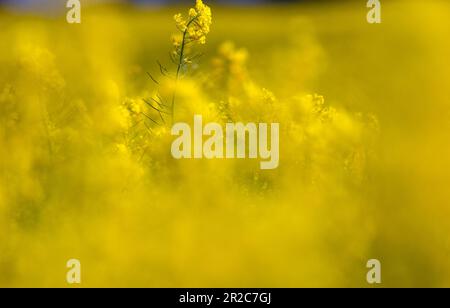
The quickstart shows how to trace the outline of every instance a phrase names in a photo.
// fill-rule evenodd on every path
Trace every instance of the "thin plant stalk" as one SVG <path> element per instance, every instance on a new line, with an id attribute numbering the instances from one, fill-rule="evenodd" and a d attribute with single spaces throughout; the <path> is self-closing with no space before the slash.
<path id="1" fill-rule="evenodd" d="M 187 33 L 188 35 L 188 30 L 191 24 L 196 21 L 197 17 L 195 17 L 189 21 L 184 32 L 183 31 L 183 36 L 181 46 L 178 64 L 177 65 L 177 69 L 175 79 L 175 87 L 174 92 L 172 98 L 171 109 L 172 125 L 174 122 L 175 101 L 176 100 L 177 90 L 178 81 L 180 76 L 180 73 L 184 63 L 184 55 L 186 43 Z"/>

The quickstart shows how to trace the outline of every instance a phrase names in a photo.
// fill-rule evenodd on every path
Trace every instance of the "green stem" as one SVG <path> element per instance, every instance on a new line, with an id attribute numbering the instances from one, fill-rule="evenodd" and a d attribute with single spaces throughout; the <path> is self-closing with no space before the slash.
<path id="1" fill-rule="evenodd" d="M 186 27 L 186 29 L 183 33 L 183 38 L 182 40 L 180 53 L 179 60 L 177 67 L 177 69 L 175 81 L 175 87 L 172 99 L 171 108 L 172 126 L 174 122 L 174 112 L 175 102 L 177 91 L 177 87 L 180 74 L 182 66 L 183 66 L 183 61 L 185 49 L 187 34 L 188 34 L 188 30 L 191 25 L 197 18 L 197 16 L 189 21 Z"/>

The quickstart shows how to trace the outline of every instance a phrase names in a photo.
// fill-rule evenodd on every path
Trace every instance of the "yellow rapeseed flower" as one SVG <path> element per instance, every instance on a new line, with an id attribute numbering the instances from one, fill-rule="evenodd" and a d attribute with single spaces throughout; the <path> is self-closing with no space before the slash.
<path id="1" fill-rule="evenodd" d="M 186 31 L 186 27 L 187 25 L 186 21 L 183 17 L 182 14 L 176 14 L 174 17 L 175 22 L 179 30 L 183 32 Z"/>
<path id="2" fill-rule="evenodd" d="M 190 9 L 188 15 L 189 19 L 185 19 L 182 14 L 176 14 L 174 18 L 177 28 L 184 34 L 185 42 L 197 42 L 201 44 L 205 44 L 207 35 L 210 31 L 210 27 L 212 23 L 212 13 L 210 7 L 204 4 L 202 0 L 197 0 L 195 7 Z M 180 48 L 180 44 L 174 44 L 175 48 Z"/>

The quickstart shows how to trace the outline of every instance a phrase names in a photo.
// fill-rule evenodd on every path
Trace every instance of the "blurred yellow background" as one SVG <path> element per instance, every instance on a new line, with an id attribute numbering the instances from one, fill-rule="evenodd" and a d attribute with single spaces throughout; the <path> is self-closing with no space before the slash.
<path id="1" fill-rule="evenodd" d="M 206 45 L 200 47 L 202 55 L 178 85 L 177 120 L 189 120 L 196 112 L 213 121 L 279 122 L 282 128 L 279 170 L 261 172 L 256 161 L 175 161 L 170 155 L 170 127 L 153 125 L 135 112 L 145 107 L 141 99 L 159 93 L 166 97 L 174 85 L 164 83 L 156 60 L 173 71 L 169 58 L 174 13 L 187 12 L 189 6 L 149 8 L 120 4 L 82 8 L 82 23 L 74 26 L 65 22 L 65 13 L 48 16 L 0 9 L 0 287 L 66 287 L 66 261 L 73 258 L 81 260 L 83 287 L 366 287 L 366 261 L 375 258 L 382 262 L 383 287 L 450 287 L 450 227 L 448 223 L 450 200 L 450 105 L 448 91 L 450 80 L 450 4 L 446 1 L 428 1 L 382 1 L 382 25 L 367 24 L 365 1 L 229 7 L 211 5 L 214 19 Z M 148 78 L 147 71 L 162 84 L 158 87 Z"/>

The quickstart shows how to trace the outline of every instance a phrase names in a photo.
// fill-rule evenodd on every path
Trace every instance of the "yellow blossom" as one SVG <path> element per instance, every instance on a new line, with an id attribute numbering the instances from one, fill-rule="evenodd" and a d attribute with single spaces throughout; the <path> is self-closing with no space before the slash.
<path id="1" fill-rule="evenodd" d="M 195 18 L 197 15 L 197 11 L 193 8 L 192 7 L 189 11 L 189 17 L 191 18 Z"/>
<path id="2" fill-rule="evenodd" d="M 179 30 L 183 32 L 186 31 L 186 22 L 182 16 L 182 14 L 176 14 L 174 17 L 174 19 Z"/>
<path id="3" fill-rule="evenodd" d="M 206 37 L 210 31 L 210 27 L 212 23 L 212 15 L 210 7 L 204 4 L 202 0 L 197 0 L 195 7 L 190 9 L 188 14 L 189 18 L 188 21 L 180 14 L 176 14 L 174 18 L 177 28 L 182 32 L 185 40 L 183 41 L 197 42 L 201 44 L 206 44 Z M 180 45 L 174 43 L 175 48 L 180 48 Z"/>

